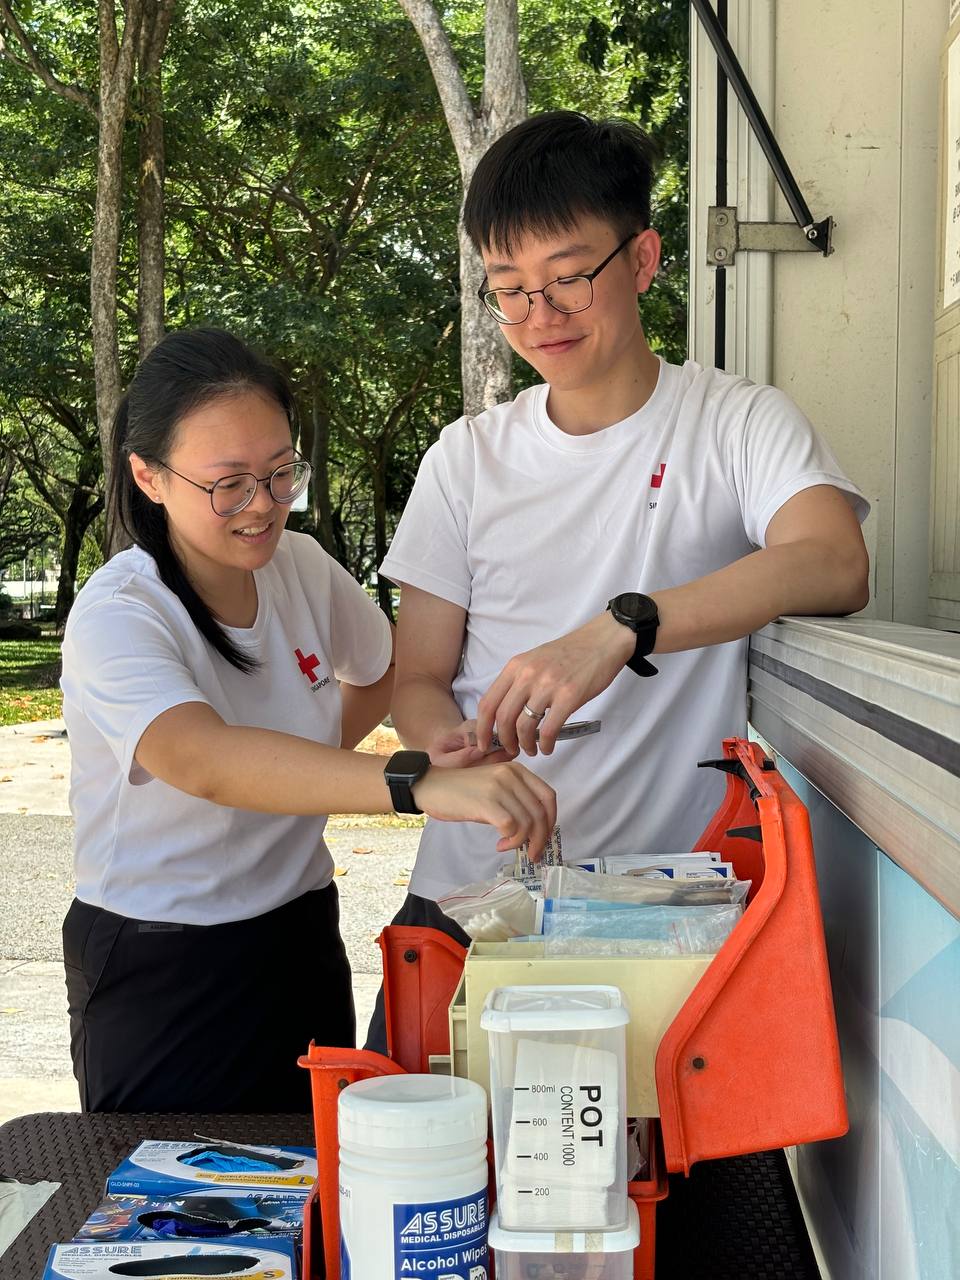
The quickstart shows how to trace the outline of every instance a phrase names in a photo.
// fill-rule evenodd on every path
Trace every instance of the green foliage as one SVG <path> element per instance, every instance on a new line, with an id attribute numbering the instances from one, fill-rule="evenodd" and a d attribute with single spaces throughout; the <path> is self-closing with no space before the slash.
<path id="1" fill-rule="evenodd" d="M 17 467 L 16 460 L 8 454 L 5 459 L 0 443 L 0 570 L 18 565 L 38 547 L 54 537 L 55 527 L 53 514 L 39 499 L 25 474 Z"/>
<path id="2" fill-rule="evenodd" d="M 62 537 L 64 519 L 82 520 L 99 503 L 102 467 L 97 434 L 89 320 L 89 247 L 95 191 L 93 161 L 96 145 L 96 122 L 92 114 L 56 95 L 20 71 L 0 63 L 0 260 L 4 265 L 0 302 L 0 567 L 20 559 L 25 550 Z M 96 82 L 96 14 L 57 3 L 36 7 L 28 28 L 42 57 L 64 81 Z M 12 468 L 12 481 L 5 495 L 2 475 Z"/>
<path id="3" fill-rule="evenodd" d="M 87 580 L 104 562 L 101 541 L 102 532 L 95 527 L 93 530 L 89 531 L 82 544 L 79 560 L 76 585 L 78 590 Z"/>
<path id="4" fill-rule="evenodd" d="M 653 141 L 659 158 L 657 183 L 652 194 L 652 225 L 660 231 L 663 241 L 662 269 L 640 307 L 650 346 L 675 363 L 684 360 L 686 351 L 686 306 L 688 283 L 689 6 L 676 0 L 607 0 L 603 13 L 594 14 L 587 23 L 577 56 L 599 74 L 615 73 L 624 84 L 623 113 L 636 120 Z"/>
<path id="5" fill-rule="evenodd" d="M 445 423 L 460 414 L 456 220 L 461 196 L 458 166 L 431 75 L 413 28 L 397 4 L 380 0 L 178 0 L 162 70 L 166 147 L 167 326 L 221 324 L 252 340 L 286 369 L 297 391 L 303 448 L 315 464 L 314 507 L 293 522 L 314 533 L 360 580 L 367 581 L 402 509 L 423 453 Z M 41 514 L 42 534 L 59 523 L 74 492 L 96 497 L 102 479 L 96 430 L 89 314 L 89 248 L 95 192 L 96 120 L 8 62 L 0 61 L 0 461 L 13 456 L 21 472 L 17 491 L 0 510 L 0 527 L 14 526 L 14 511 Z M 686 6 L 643 0 L 521 0 L 521 46 L 531 112 L 567 106 L 597 115 L 628 114 L 651 132 L 663 156 L 656 196 L 655 224 L 664 234 L 667 268 L 641 305 L 648 339 L 670 358 L 682 358 L 685 343 L 686 243 Z M 62 80 L 94 90 L 98 74 L 96 5 L 53 0 L 30 6 L 16 5 L 43 59 Z M 137 138 L 144 108 L 135 93 L 127 126 L 119 281 L 120 356 L 127 377 L 137 361 Z M 483 0 L 449 0 L 442 13 L 475 100 L 483 87 Z M 77 576 L 81 583 L 98 561 L 88 532 Z"/>
<path id="6" fill-rule="evenodd" d="M 294 6 L 220 5 L 214 1 L 187 7 L 173 32 L 167 68 L 168 194 L 170 245 L 169 324 L 217 323 L 248 337 L 285 368 L 298 392 L 304 450 L 328 480 L 304 526 L 312 530 L 362 580 L 368 576 L 411 484 L 419 458 L 442 423 L 442 406 L 457 399 L 455 220 L 459 197 L 457 170 L 428 72 L 412 29 L 399 10 L 328 0 Z"/>

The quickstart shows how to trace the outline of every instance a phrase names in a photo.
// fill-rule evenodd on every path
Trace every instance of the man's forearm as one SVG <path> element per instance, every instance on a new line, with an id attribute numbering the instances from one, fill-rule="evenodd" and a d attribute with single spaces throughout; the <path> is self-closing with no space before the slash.
<path id="1" fill-rule="evenodd" d="M 420 674 L 411 674 L 397 680 L 391 711 L 392 719 L 403 744 L 410 749 L 425 750 L 438 733 L 457 728 L 463 721 L 463 716 L 448 685 L 435 678 Z"/>
<path id="2" fill-rule="evenodd" d="M 812 539 L 782 544 L 757 551 L 712 574 L 679 587 L 652 592 L 661 618 L 654 653 L 668 653 L 741 639 L 783 614 L 840 615 L 860 610 L 868 601 L 866 554 L 844 552 Z"/>

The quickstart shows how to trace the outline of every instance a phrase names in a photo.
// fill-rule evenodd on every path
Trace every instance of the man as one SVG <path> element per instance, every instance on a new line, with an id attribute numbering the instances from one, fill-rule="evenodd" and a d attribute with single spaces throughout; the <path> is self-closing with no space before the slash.
<path id="1" fill-rule="evenodd" d="M 449 425 L 428 452 L 381 572 L 401 587 L 394 721 L 406 745 L 428 751 L 434 763 L 466 767 L 488 758 L 495 727 L 504 757 L 522 750 L 556 790 L 564 856 L 691 850 L 719 803 L 721 778 L 695 768 L 697 759 L 718 754 L 723 737 L 745 733 L 748 635 L 782 614 L 845 614 L 868 603 L 868 560 L 859 525 L 869 507 L 797 407 L 780 391 L 689 362 L 672 367 L 650 350 L 636 301 L 648 290 L 658 268 L 661 239 L 649 225 L 651 170 L 647 140 L 633 125 L 556 112 L 530 118 L 497 141 L 480 162 L 467 195 L 463 219 L 487 269 L 482 299 L 511 346 L 544 380 L 510 402 Z M 501 861 L 487 828 L 427 822 L 400 923 L 444 925 L 434 901 L 459 885 L 494 876 Z M 556 732 L 574 714 L 603 721 L 600 734 L 557 744 Z"/>

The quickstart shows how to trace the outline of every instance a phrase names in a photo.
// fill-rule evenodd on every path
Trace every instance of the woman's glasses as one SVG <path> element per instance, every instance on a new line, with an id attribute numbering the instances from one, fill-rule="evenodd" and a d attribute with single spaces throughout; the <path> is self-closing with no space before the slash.
<path id="1" fill-rule="evenodd" d="M 311 473 L 311 465 L 302 458 L 275 468 L 268 476 L 259 478 L 250 473 L 239 473 L 222 477 L 209 487 L 195 482 L 164 463 L 160 464 L 168 471 L 208 494 L 214 511 L 219 516 L 228 517 L 239 513 L 251 503 L 260 484 L 266 484 L 274 501 L 281 505 L 290 505 L 306 489 Z"/>

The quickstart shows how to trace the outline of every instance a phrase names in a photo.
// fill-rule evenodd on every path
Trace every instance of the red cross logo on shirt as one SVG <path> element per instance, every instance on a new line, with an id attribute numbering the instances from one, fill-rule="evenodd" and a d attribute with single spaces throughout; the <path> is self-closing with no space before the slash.
<path id="1" fill-rule="evenodd" d="M 316 679 L 316 670 L 320 663 L 315 653 L 305 657 L 300 648 L 295 648 L 295 655 L 298 660 L 300 669 L 313 685 Z"/>
<path id="2" fill-rule="evenodd" d="M 666 464 L 661 462 L 658 472 L 653 474 L 651 478 L 651 488 L 657 488 L 661 487 L 665 471 Z"/>

